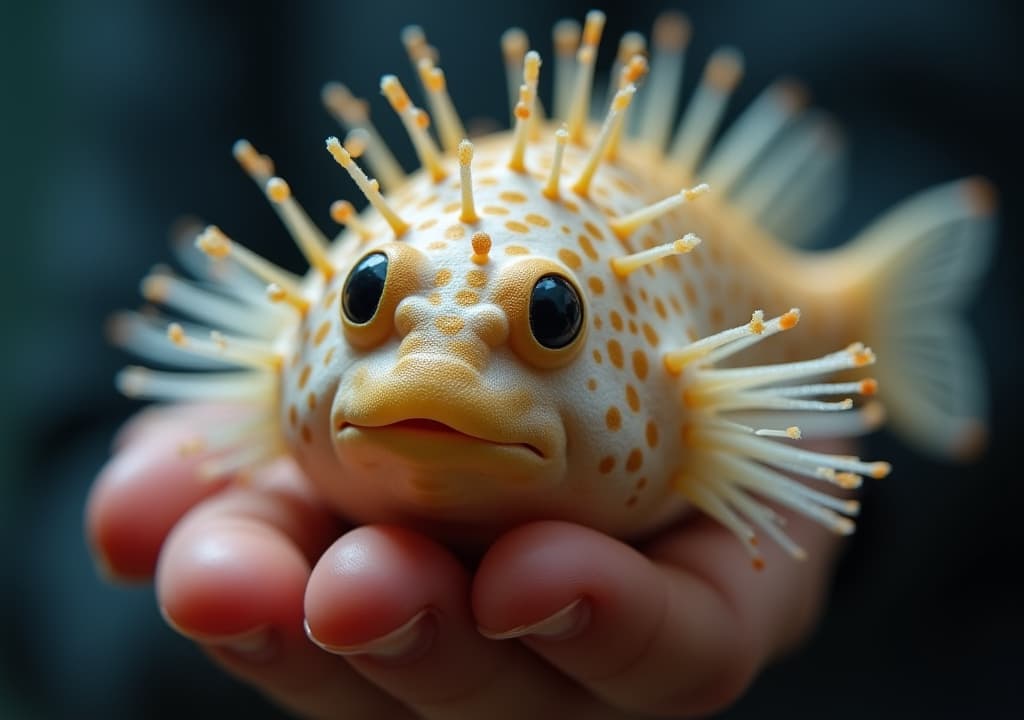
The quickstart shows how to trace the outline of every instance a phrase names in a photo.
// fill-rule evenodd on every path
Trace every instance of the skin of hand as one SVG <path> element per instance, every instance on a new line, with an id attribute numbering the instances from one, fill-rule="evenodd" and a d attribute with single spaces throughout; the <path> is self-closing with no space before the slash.
<path id="1" fill-rule="evenodd" d="M 678 717 L 710 713 L 734 702 L 764 666 L 799 643 L 814 625 L 824 601 L 839 541 L 824 529 L 792 516 L 786 531 L 808 550 L 808 560 L 799 563 L 765 542 L 765 569 L 754 572 L 745 551 L 731 534 L 704 517 L 694 517 L 637 548 L 579 525 L 550 521 L 527 524 L 499 538 L 472 567 L 429 537 L 392 525 L 346 526 L 322 507 L 293 463 L 279 460 L 243 484 L 200 479 L 194 458 L 181 455 L 179 445 L 205 423 L 222 421 L 233 411 L 204 405 L 148 409 L 120 431 L 112 457 L 92 489 L 86 510 L 86 533 L 99 569 L 113 580 L 155 582 L 162 614 L 174 629 L 198 643 L 222 667 L 299 716 L 319 718 L 566 718 Z"/>

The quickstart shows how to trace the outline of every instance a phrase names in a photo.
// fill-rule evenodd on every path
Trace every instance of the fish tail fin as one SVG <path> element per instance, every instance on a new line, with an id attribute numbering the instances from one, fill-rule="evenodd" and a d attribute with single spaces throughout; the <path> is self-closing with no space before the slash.
<path id="1" fill-rule="evenodd" d="M 902 436 L 922 450 L 941 457 L 968 460 L 985 448 L 988 393 L 982 358 L 962 311 L 986 270 L 994 243 L 996 192 L 986 179 L 972 177 L 934 187 L 907 199 L 874 222 L 842 251 L 843 260 L 863 270 L 856 284 L 856 296 L 867 299 L 861 311 L 868 342 L 878 351 L 877 376 L 891 426 Z"/>

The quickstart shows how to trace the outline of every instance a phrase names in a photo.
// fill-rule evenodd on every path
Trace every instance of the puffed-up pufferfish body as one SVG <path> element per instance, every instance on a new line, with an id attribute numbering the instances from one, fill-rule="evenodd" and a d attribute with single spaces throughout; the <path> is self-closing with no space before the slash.
<path id="1" fill-rule="evenodd" d="M 536 96 L 541 59 L 517 28 L 502 36 L 514 127 L 469 141 L 423 30 L 408 26 L 402 35 L 431 113 L 414 106 L 397 76 L 383 76 L 380 90 L 404 124 L 423 167 L 407 177 L 369 121 L 366 105 L 336 83 L 324 88 L 324 103 L 349 132 L 343 142 L 329 137 L 326 149 L 370 202 L 362 213 L 340 200 L 330 212 L 344 228 L 332 241 L 311 221 L 266 157 L 244 140 L 235 145 L 235 157 L 263 190 L 312 266 L 306 277 L 296 277 L 246 250 L 212 225 L 180 254 L 201 284 L 157 270 L 142 284 L 145 296 L 199 322 L 166 322 L 126 313 L 113 322 L 115 340 L 154 362 L 184 368 L 186 372 L 129 368 L 118 379 L 126 394 L 166 400 L 225 400 L 248 404 L 244 420 L 206 432 L 198 445 L 208 475 L 238 474 L 290 452 L 333 508 L 357 522 L 401 522 L 454 539 L 484 539 L 521 521 L 566 518 L 628 539 L 652 532 L 695 506 L 733 531 L 760 565 L 756 539 L 763 533 L 800 558 L 804 553 L 784 532 L 785 513 L 801 513 L 840 533 L 851 533 L 858 502 L 833 491 L 888 474 L 889 464 L 804 449 L 806 437 L 854 435 L 878 427 L 883 415 L 876 387 L 896 428 L 926 450 L 953 456 L 974 452 L 983 440 L 984 388 L 976 357 L 957 312 L 983 268 L 990 245 L 993 192 L 976 177 L 939 186 L 900 204 L 844 248 L 811 254 L 794 248 L 835 206 L 842 148 L 828 122 L 802 109 L 802 92 L 790 82 L 771 86 L 716 140 L 720 119 L 743 68 L 740 54 L 726 47 L 711 55 L 693 96 L 672 133 L 689 30 L 685 17 L 669 12 L 656 21 L 650 55 L 637 32 L 623 37 L 600 122 L 589 121 L 595 61 L 605 16 L 593 10 L 583 25 L 565 20 L 555 26 L 554 99 L 548 107 Z"/>

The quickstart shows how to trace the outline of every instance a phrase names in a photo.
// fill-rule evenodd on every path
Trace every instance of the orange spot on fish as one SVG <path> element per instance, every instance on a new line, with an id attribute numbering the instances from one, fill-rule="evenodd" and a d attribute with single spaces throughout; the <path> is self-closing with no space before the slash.
<path id="1" fill-rule="evenodd" d="M 625 390 L 626 393 L 627 403 L 633 412 L 639 412 L 641 405 L 639 395 L 635 387 L 628 383 Z"/>
<path id="2" fill-rule="evenodd" d="M 659 437 L 657 425 L 653 421 L 649 421 L 646 426 L 645 431 L 646 440 L 649 447 L 653 449 L 657 446 Z"/>
<path id="3" fill-rule="evenodd" d="M 636 349 L 632 355 L 632 359 L 634 372 L 637 378 L 642 381 L 647 378 L 649 370 L 648 359 L 643 350 Z"/>
<path id="4" fill-rule="evenodd" d="M 606 425 L 609 430 L 614 431 L 618 431 L 621 427 L 622 420 L 621 413 L 617 407 L 610 406 L 606 413 Z"/>
<path id="5" fill-rule="evenodd" d="M 607 342 L 607 348 L 610 361 L 616 368 L 621 369 L 623 366 L 623 352 L 621 346 L 618 341 L 612 339 Z"/>
<path id="6" fill-rule="evenodd" d="M 464 322 L 461 317 L 448 315 L 450 316 L 440 316 L 435 319 L 435 326 L 442 334 L 450 336 L 455 335 L 461 331 L 464 326 Z"/>
<path id="7" fill-rule="evenodd" d="M 589 237 L 582 234 L 578 236 L 578 242 L 585 255 L 591 260 L 597 260 L 599 256 L 593 246 Z"/>
<path id="8" fill-rule="evenodd" d="M 634 448 L 629 455 L 626 462 L 626 470 L 630 472 L 636 472 L 643 464 L 643 454 L 641 450 L 637 448 Z"/>
<path id="9" fill-rule="evenodd" d="M 580 257 L 574 252 L 566 248 L 560 248 L 557 254 L 560 260 L 573 270 L 578 270 L 582 264 Z"/>
<path id="10" fill-rule="evenodd" d="M 330 329 L 330 323 L 325 320 L 318 328 L 313 338 L 313 342 L 314 346 L 319 346 L 324 341 Z"/>

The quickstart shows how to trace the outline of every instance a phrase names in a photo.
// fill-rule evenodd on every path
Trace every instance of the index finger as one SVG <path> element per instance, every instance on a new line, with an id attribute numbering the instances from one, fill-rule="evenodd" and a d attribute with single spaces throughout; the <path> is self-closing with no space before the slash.
<path id="1" fill-rule="evenodd" d="M 143 581 L 152 578 L 160 549 L 169 532 L 183 515 L 197 503 L 221 490 L 227 482 L 223 479 L 211 480 L 202 478 L 198 471 L 199 457 L 182 452 L 183 446 L 199 437 L 203 428 L 222 420 L 238 409 L 204 404 L 190 404 L 148 409 L 127 424 L 115 442 L 115 454 L 102 470 L 90 491 L 85 511 L 85 533 L 95 560 L 104 574 L 121 581 Z"/>

